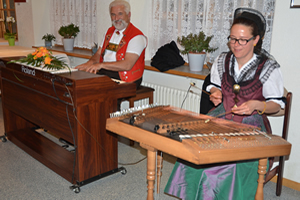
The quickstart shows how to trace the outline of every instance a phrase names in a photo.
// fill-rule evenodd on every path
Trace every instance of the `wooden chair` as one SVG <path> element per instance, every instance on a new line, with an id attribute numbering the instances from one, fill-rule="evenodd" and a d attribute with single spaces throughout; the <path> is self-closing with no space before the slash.
<path id="1" fill-rule="evenodd" d="M 279 162 L 277 166 L 273 168 L 272 169 L 273 161 L 270 161 L 269 171 L 268 172 L 265 177 L 265 184 L 269 181 L 275 176 L 277 175 L 276 193 L 277 197 L 281 195 L 282 187 L 283 174 L 284 168 L 285 156 L 281 156 L 280 158 L 279 156 Z M 287 140 L 288 134 L 289 123 L 290 117 L 290 113 L 292 101 L 292 93 L 285 90 L 286 102 L 285 109 L 274 115 L 277 116 L 283 115 L 284 117 L 283 127 L 282 134 L 282 138 L 286 140 Z"/>
<path id="2" fill-rule="evenodd" d="M 129 106 L 130 108 L 134 107 L 134 102 L 140 100 L 148 98 L 149 100 L 149 104 L 153 104 L 153 97 L 154 89 L 149 87 L 143 86 L 142 85 L 137 89 L 136 94 L 136 96 L 129 97 L 122 100 L 123 101 L 129 101 Z M 130 146 L 132 146 L 134 145 L 134 141 L 130 140 Z"/>

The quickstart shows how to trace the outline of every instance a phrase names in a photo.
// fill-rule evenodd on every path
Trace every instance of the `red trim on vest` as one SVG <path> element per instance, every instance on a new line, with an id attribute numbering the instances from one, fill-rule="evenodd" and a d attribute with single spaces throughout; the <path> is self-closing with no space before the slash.
<path id="1" fill-rule="evenodd" d="M 120 71 L 119 74 L 121 80 L 127 82 L 133 82 L 141 78 L 143 74 L 145 65 L 145 48 L 136 62 L 132 69 L 128 71 Z M 138 35 L 143 35 L 143 33 L 138 29 L 137 29 L 131 22 L 123 33 L 123 37 L 120 42 L 116 55 L 116 61 L 124 60 L 128 44 L 130 40 L 134 37 Z M 100 62 L 103 62 L 103 58 L 105 50 L 110 41 L 111 37 L 115 30 L 115 26 L 111 26 L 108 30 L 105 36 L 105 38 L 103 46 L 101 50 Z"/>

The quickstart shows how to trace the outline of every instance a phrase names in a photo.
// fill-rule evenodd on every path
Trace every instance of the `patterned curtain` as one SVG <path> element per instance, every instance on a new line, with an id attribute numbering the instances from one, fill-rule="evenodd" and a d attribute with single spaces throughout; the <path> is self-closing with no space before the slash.
<path id="1" fill-rule="evenodd" d="M 59 28 L 63 25 L 68 25 L 73 22 L 75 25 L 79 26 L 80 31 L 75 40 L 74 47 L 88 48 L 90 49 L 94 43 L 98 41 L 97 36 L 97 26 L 96 28 L 97 22 L 97 0 L 52 0 L 50 10 L 51 27 L 51 31 L 56 37 L 56 44 L 62 44 L 62 40 L 59 38 L 62 38 L 58 33 Z"/>
<path id="2" fill-rule="evenodd" d="M 270 47 L 272 32 L 273 19 L 275 7 L 275 0 L 152 0 L 152 14 L 150 22 L 151 28 L 149 31 L 149 45 L 148 50 L 151 56 L 154 56 L 158 48 L 167 43 L 173 40 L 177 43 L 177 38 L 183 35 L 185 36 L 191 33 L 197 33 L 203 30 L 206 35 L 214 35 L 210 45 L 214 47 L 218 47 L 218 50 L 207 56 L 207 61 L 213 62 L 214 58 L 224 51 L 228 51 L 227 42 L 227 38 L 230 33 L 230 29 L 233 19 L 235 9 L 239 7 L 250 7 L 259 10 L 265 16 L 267 23 L 266 33 L 263 42 L 263 48 L 269 51 Z M 184 56 L 186 62 L 188 57 Z"/>

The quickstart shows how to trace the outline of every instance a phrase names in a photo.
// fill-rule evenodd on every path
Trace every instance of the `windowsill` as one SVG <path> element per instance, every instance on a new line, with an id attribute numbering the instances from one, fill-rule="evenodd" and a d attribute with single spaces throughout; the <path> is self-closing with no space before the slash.
<path id="1" fill-rule="evenodd" d="M 82 58 L 86 58 L 87 59 L 91 58 L 92 54 L 92 51 L 88 49 L 76 48 L 73 49 L 73 51 L 65 51 L 63 46 L 52 46 L 49 50 L 57 52 L 65 53 L 66 55 L 71 56 Z M 41 46 L 32 46 L 33 48 L 37 48 Z"/>
<path id="2" fill-rule="evenodd" d="M 8 45 L 8 40 L 3 39 L 5 38 L 0 38 L 0 45 Z M 15 40 L 15 45 L 18 45 L 18 40 Z"/>
<path id="3" fill-rule="evenodd" d="M 206 76 L 210 73 L 210 71 L 206 65 L 204 65 L 203 70 L 198 72 L 192 71 L 189 68 L 188 64 L 172 69 L 169 70 L 164 72 L 161 72 L 156 68 L 152 66 L 151 65 L 151 61 L 145 61 L 145 68 L 146 70 L 157 71 L 157 72 L 171 74 L 186 77 L 193 78 L 197 79 L 204 80 Z"/>
<path id="4" fill-rule="evenodd" d="M 151 61 L 145 61 L 145 69 L 147 70 L 170 74 L 186 77 L 193 78 L 197 79 L 204 80 L 206 76 L 210 73 L 210 71 L 206 65 L 204 65 L 203 70 L 199 72 L 190 71 L 189 67 L 188 65 L 184 65 L 164 72 L 160 72 L 159 70 L 152 66 L 151 65 Z M 76 48 L 75 47 L 73 51 L 65 51 L 63 47 L 64 46 L 52 46 L 54 47 L 50 48 L 52 51 L 64 53 L 69 56 L 73 56 L 76 57 L 89 59 L 92 55 L 92 51 L 88 49 L 84 49 Z M 38 48 L 38 46 L 33 46 L 33 48 Z"/>

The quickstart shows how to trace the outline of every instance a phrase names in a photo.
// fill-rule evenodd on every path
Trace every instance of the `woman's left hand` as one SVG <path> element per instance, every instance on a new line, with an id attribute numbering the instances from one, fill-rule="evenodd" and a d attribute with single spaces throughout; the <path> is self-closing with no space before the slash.
<path id="1" fill-rule="evenodd" d="M 231 111 L 232 111 L 232 113 L 240 115 L 250 115 L 252 114 L 255 109 L 256 111 L 257 104 L 261 101 L 254 100 L 250 100 L 246 102 L 237 107 L 233 107 Z"/>

